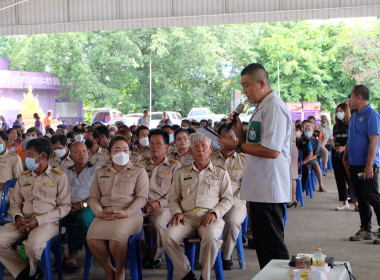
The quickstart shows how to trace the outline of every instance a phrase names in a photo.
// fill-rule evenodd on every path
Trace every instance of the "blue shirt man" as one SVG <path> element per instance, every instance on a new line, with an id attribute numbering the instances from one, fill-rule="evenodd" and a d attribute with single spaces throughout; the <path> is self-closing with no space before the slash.
<path id="1" fill-rule="evenodd" d="M 377 217 L 378 224 L 380 225 L 380 196 L 378 183 L 379 165 L 379 154 L 380 116 L 369 103 L 369 92 L 368 88 L 362 85 L 358 85 L 353 88 L 350 96 L 349 105 L 352 110 L 356 110 L 352 115 L 350 120 L 348 134 L 348 140 L 343 159 L 343 164 L 347 173 L 351 180 L 358 198 L 360 219 L 361 221 L 361 229 L 354 235 L 350 237 L 350 241 L 374 240 L 374 244 L 380 245 L 380 237 L 376 237 L 372 232 L 371 220 L 372 214 L 371 205 Z"/>

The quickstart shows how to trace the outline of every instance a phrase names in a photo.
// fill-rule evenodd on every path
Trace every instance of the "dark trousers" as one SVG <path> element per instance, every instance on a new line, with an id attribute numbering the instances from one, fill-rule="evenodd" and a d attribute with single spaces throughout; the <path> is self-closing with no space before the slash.
<path id="1" fill-rule="evenodd" d="M 380 197 L 378 181 L 379 169 L 378 167 L 374 166 L 374 175 L 372 179 L 364 179 L 358 177 L 358 173 L 363 172 L 365 166 L 351 166 L 350 169 L 351 175 L 350 177 L 355 189 L 358 200 L 359 213 L 361 222 L 361 226 L 367 231 L 371 231 L 372 226 L 371 225 L 372 211 L 371 206 L 372 206 L 377 217 L 377 222 L 380 227 Z"/>
<path id="2" fill-rule="evenodd" d="M 302 187 L 303 191 L 305 191 L 307 182 L 312 168 L 312 166 L 309 161 L 309 163 L 302 165 L 302 179 L 301 177 L 302 183 Z"/>
<path id="3" fill-rule="evenodd" d="M 348 200 L 348 192 L 350 193 L 351 201 L 356 203 L 357 199 L 356 194 L 352 183 L 349 177 L 348 177 L 342 162 L 342 154 L 339 154 L 333 151 L 332 156 L 332 161 L 333 169 L 337 187 L 339 197 L 339 201 L 344 201 Z"/>
<path id="4" fill-rule="evenodd" d="M 283 220 L 285 212 L 285 207 L 283 203 L 268 203 L 250 202 L 249 207 L 249 211 L 252 227 L 252 232 L 256 246 L 256 251 L 259 263 L 261 269 L 265 267 L 272 259 L 289 259 L 289 254 L 286 246 L 284 242 L 284 231 Z"/>

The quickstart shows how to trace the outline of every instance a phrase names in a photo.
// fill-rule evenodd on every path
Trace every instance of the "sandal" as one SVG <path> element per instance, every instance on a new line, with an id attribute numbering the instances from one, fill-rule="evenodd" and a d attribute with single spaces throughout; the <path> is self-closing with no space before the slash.
<path id="1" fill-rule="evenodd" d="M 322 186 L 323 187 L 319 187 L 319 192 L 326 192 L 326 189 Z"/>

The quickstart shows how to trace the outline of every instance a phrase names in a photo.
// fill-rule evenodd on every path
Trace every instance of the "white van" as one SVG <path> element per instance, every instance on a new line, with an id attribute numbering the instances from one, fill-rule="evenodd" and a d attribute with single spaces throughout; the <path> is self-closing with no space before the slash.
<path id="1" fill-rule="evenodd" d="M 105 108 L 105 109 L 100 110 L 95 113 L 91 121 L 91 124 L 93 124 L 96 122 L 100 122 L 104 124 L 108 124 L 111 120 L 122 118 L 123 118 L 123 114 L 119 111 Z"/>
<path id="2" fill-rule="evenodd" d="M 212 115 L 211 111 L 207 108 L 192 108 L 188 115 L 187 119 L 195 119 L 201 116 L 205 116 L 206 119 L 206 116 L 210 116 Z"/>
<path id="3" fill-rule="evenodd" d="M 183 118 L 179 113 L 175 112 L 165 111 L 167 114 L 167 118 L 171 120 L 172 124 L 182 125 L 181 124 Z M 159 125 L 159 123 L 162 118 L 162 113 L 164 112 L 152 112 L 151 114 L 150 129 L 155 128 Z"/>

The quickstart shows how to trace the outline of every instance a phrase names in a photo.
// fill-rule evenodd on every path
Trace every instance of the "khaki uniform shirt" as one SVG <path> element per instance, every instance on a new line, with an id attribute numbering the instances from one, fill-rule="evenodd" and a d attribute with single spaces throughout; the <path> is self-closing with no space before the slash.
<path id="1" fill-rule="evenodd" d="M 211 155 L 211 160 L 213 164 L 221 166 L 225 168 L 229 174 L 231 182 L 232 192 L 233 190 L 234 203 L 240 202 L 240 190 L 242 178 L 245 162 L 245 154 L 238 153 L 234 152 L 234 154 L 226 159 L 223 157 L 222 152 L 219 150 Z"/>
<path id="2" fill-rule="evenodd" d="M 329 139 L 328 135 L 324 127 L 320 126 L 316 126 L 315 130 L 319 131 L 322 135 L 321 146 L 324 147 L 327 143 L 327 142 Z"/>
<path id="3" fill-rule="evenodd" d="M 232 205 L 233 196 L 230 179 L 227 171 L 223 168 L 215 165 L 210 161 L 209 165 L 204 170 L 199 171 L 194 164 L 188 166 L 182 167 L 175 173 L 171 190 L 169 194 L 169 207 L 173 216 L 178 213 L 185 213 L 191 211 L 199 211 L 198 207 L 208 209 L 216 214 L 217 218 L 222 218 L 224 214 L 228 212 Z"/>
<path id="4" fill-rule="evenodd" d="M 10 202 L 10 208 L 13 219 L 18 215 L 28 218 L 35 215 L 39 225 L 50 223 L 58 223 L 58 221 L 69 213 L 71 208 L 70 191 L 70 186 L 66 174 L 57 168 L 53 169 L 49 165 L 45 172 L 39 176 L 33 171 L 29 170 L 24 172 L 18 179 L 13 192 L 12 191 Z"/>
<path id="5" fill-rule="evenodd" d="M 0 155 L 0 183 L 4 183 L 9 180 L 14 179 L 18 177 L 22 174 L 23 170 L 21 159 L 17 154 L 13 153 L 9 153 L 6 149 L 4 155 Z"/>
<path id="6" fill-rule="evenodd" d="M 174 148 L 172 149 L 168 148 L 167 156 L 168 158 L 177 160 L 181 165 L 181 166 L 185 166 L 193 164 L 194 161 L 192 155 L 189 153 L 182 156 L 174 146 L 170 146 Z"/>
<path id="7" fill-rule="evenodd" d="M 89 149 L 88 152 L 88 159 L 91 163 L 100 167 L 111 164 L 112 162 L 106 150 L 99 146 L 98 150 L 93 156 L 90 151 Z"/>
<path id="8" fill-rule="evenodd" d="M 56 155 L 54 151 L 48 161 L 49 165 L 53 168 L 57 168 L 63 171 L 63 172 L 69 167 L 74 165 L 74 163 L 72 159 L 70 157 L 70 151 L 67 155 L 63 160 Z"/>
<path id="9" fill-rule="evenodd" d="M 147 158 L 151 158 L 151 156 L 150 152 L 149 147 L 145 148 L 147 149 L 143 151 L 140 150 L 138 146 L 136 148 L 132 148 L 130 154 L 130 161 L 134 162 L 132 163 L 137 163 L 142 159 Z"/>
<path id="10" fill-rule="evenodd" d="M 117 173 L 112 164 L 100 168 L 95 175 L 90 191 L 89 204 L 94 214 L 96 215 L 104 209 L 125 210 L 129 217 L 141 210 L 146 204 L 149 192 L 149 181 L 148 176 L 144 168 L 140 165 L 136 165 L 129 161 L 121 172 Z"/>
<path id="11" fill-rule="evenodd" d="M 168 207 L 168 194 L 171 188 L 172 183 L 172 179 L 174 174 L 181 165 L 174 159 L 169 160 L 166 156 L 165 159 L 158 166 L 154 163 L 153 159 L 149 158 L 141 160 L 139 163 L 144 166 L 149 178 L 149 194 L 148 199 L 153 201 L 158 200 L 160 204 L 161 208 Z"/>

